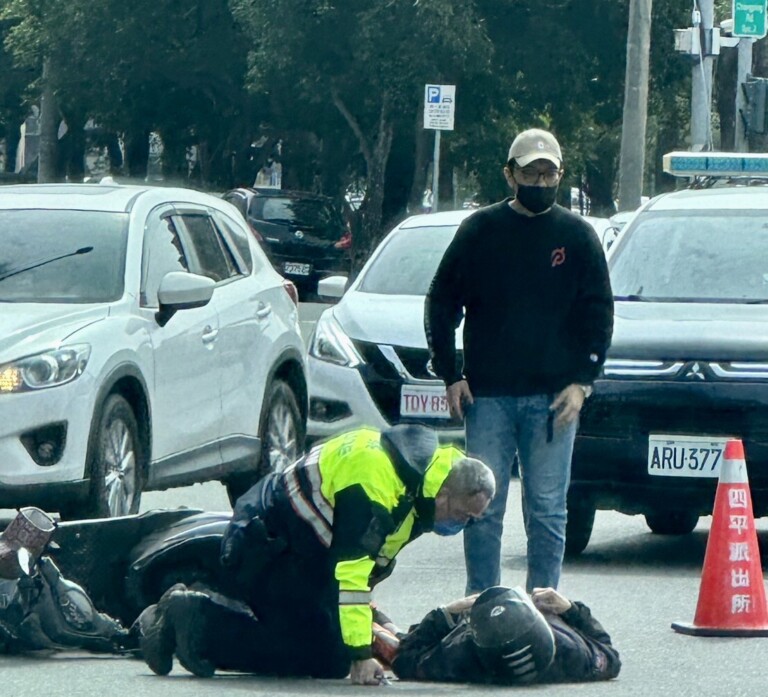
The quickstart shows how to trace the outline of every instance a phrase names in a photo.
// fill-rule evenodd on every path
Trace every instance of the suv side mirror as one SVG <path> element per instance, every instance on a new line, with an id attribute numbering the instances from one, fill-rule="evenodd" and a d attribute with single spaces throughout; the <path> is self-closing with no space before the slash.
<path id="1" fill-rule="evenodd" d="M 344 275 L 336 275 L 321 279 L 318 283 L 318 290 L 317 292 L 319 296 L 329 298 L 341 298 L 345 291 L 348 280 L 348 277 Z"/>
<path id="2" fill-rule="evenodd" d="M 162 278 L 158 290 L 159 309 L 155 316 L 156 320 L 160 326 L 164 326 L 176 312 L 180 310 L 197 308 L 207 305 L 212 296 L 216 283 L 210 278 L 196 274 L 184 272 L 169 272 Z"/>

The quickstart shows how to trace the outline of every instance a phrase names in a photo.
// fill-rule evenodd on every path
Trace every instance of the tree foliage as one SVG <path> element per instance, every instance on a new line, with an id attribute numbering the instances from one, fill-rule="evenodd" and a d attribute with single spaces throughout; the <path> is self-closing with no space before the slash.
<path id="1" fill-rule="evenodd" d="M 446 193 L 454 170 L 476 182 L 482 199 L 493 200 L 507 193 L 501 172 L 509 143 L 518 129 L 538 125 L 552 129 L 563 143 L 567 177 L 564 186 L 587 186 L 596 209 L 608 211 L 615 195 L 621 128 L 629 0 L 239 0 L 67 0 L 0 0 L 0 129 L 17 132 L 24 105 L 38 100 L 44 59 L 62 116 L 76 130 L 91 117 L 106 130 L 123 133 L 126 143 L 145 142 L 150 129 L 162 133 L 171 170 L 183 169 L 185 146 L 195 142 L 201 152 L 200 182 L 219 187 L 252 182 L 261 160 L 281 142 L 285 179 L 291 186 L 338 194 L 352 181 L 361 182 L 366 194 L 355 238 L 361 260 L 394 219 L 413 209 L 426 183 L 432 140 L 420 121 L 425 83 L 457 85 L 456 129 L 444 134 L 441 171 L 448 176 Z M 647 169 L 650 191 L 667 184 L 656 175 L 662 150 L 685 146 L 688 123 L 691 63 L 674 52 L 672 30 L 689 24 L 691 7 L 672 0 L 654 0 Z"/>

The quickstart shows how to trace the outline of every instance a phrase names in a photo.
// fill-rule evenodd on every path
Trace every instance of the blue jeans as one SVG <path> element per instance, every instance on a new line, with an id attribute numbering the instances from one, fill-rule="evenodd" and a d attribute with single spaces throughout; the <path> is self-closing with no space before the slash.
<path id="1" fill-rule="evenodd" d="M 474 398 L 474 404 L 467 406 L 465 417 L 466 445 L 468 454 L 481 460 L 493 470 L 496 481 L 496 494 L 483 517 L 468 526 L 464 532 L 464 544 L 467 573 L 467 595 L 500 583 L 501 540 L 512 465 L 517 452 L 521 474 L 523 519 L 527 536 L 527 573 L 526 588 L 529 592 L 535 587 L 558 587 L 565 545 L 566 511 L 573 445 L 577 426 L 576 422 L 560 427 L 553 425 L 550 416 L 551 395 L 534 395 L 523 397 L 498 397 Z"/>

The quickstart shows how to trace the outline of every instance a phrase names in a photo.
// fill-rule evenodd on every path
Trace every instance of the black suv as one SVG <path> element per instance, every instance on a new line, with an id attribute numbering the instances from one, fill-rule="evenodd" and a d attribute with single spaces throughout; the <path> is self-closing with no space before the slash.
<path id="1" fill-rule="evenodd" d="M 621 233 L 608 258 L 616 305 L 614 339 L 600 380 L 596 381 L 593 395 L 585 404 L 574 449 L 566 550 L 576 555 L 588 544 L 596 509 L 612 509 L 628 514 L 643 514 L 651 531 L 661 534 L 685 534 L 693 531 L 700 515 L 711 515 L 725 438 L 743 439 L 755 516 L 768 515 L 768 186 L 679 191 L 650 200 Z"/>
<path id="2" fill-rule="evenodd" d="M 352 241 L 350 229 L 342 208 L 333 198 L 305 192 L 265 188 L 238 188 L 226 193 L 223 198 L 234 205 L 250 225 L 277 271 L 294 282 L 301 291 L 316 292 L 318 280 L 330 275 L 350 272 L 350 252 Z"/>

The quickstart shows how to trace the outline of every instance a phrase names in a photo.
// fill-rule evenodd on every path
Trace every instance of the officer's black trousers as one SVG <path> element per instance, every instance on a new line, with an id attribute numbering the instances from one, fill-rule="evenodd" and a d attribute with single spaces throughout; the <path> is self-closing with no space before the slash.
<path id="1" fill-rule="evenodd" d="M 219 669 L 270 675 L 342 678 L 349 673 L 350 661 L 341 637 L 338 604 L 338 585 L 328 564 L 319 559 L 311 560 L 286 551 L 279 555 L 253 582 L 243 595 L 254 614 L 245 612 L 236 605 L 220 598 L 207 603 L 202 618 L 206 636 L 204 656 Z"/>

